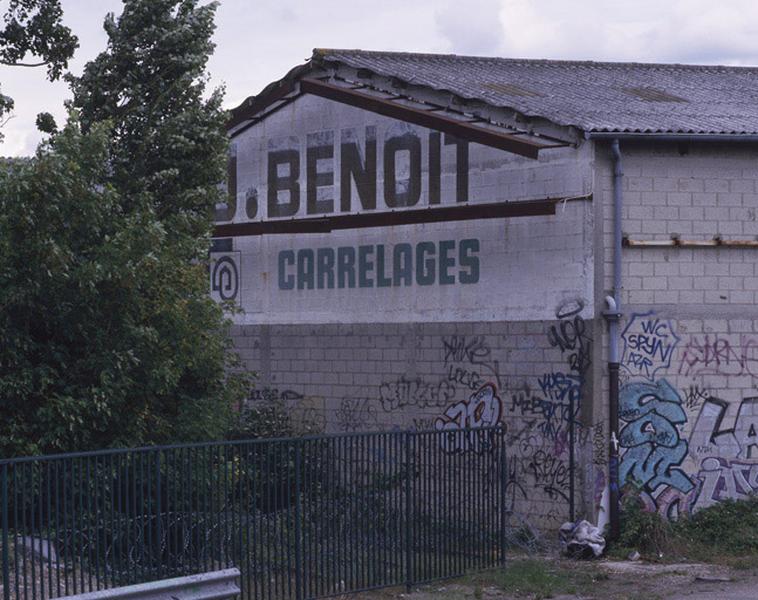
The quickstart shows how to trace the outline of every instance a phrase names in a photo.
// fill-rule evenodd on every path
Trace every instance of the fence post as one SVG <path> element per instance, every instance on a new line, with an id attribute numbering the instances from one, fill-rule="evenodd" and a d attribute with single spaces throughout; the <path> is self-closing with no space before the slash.
<path id="1" fill-rule="evenodd" d="M 162 577 L 163 568 L 162 551 L 162 537 L 163 533 L 162 520 L 162 501 L 161 497 L 162 493 L 161 478 L 161 469 L 160 450 L 157 450 L 155 457 L 156 483 L 156 510 L 157 522 L 156 529 L 157 549 L 156 547 L 158 564 L 158 579 Z"/>
<path id="2" fill-rule="evenodd" d="M 500 562 L 501 566 L 505 566 L 506 558 L 506 526 L 507 510 L 506 506 L 507 484 L 507 479 L 508 471 L 507 466 L 506 443 L 505 432 L 501 425 L 499 432 L 500 449 L 499 450 L 500 476 L 500 547 Z"/>
<path id="3" fill-rule="evenodd" d="M 410 443 L 411 435 L 410 431 L 404 432 L 405 442 L 405 455 L 406 485 L 405 494 L 406 498 L 405 509 L 406 516 L 405 523 L 405 542 L 406 564 L 406 591 L 410 592 L 413 584 L 412 561 L 412 527 L 413 523 L 411 493 L 412 488 L 411 483 L 411 445 Z"/>
<path id="4" fill-rule="evenodd" d="M 2 511 L 2 562 L 3 584 L 3 596 L 4 600 L 10 600 L 10 593 L 11 587 L 9 573 L 9 556 L 10 552 L 8 530 L 9 530 L 8 515 L 9 510 L 8 493 L 8 463 L 2 466 L 2 506 L 0 510 Z"/>
<path id="5" fill-rule="evenodd" d="M 303 598 L 302 563 L 301 531 L 301 444 L 301 440 L 295 440 L 295 512 L 294 516 L 295 522 L 295 593 L 296 600 L 300 600 Z"/>

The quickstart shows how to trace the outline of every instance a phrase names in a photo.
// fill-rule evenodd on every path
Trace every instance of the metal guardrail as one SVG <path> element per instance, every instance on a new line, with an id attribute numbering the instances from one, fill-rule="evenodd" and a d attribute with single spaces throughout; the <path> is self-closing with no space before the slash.
<path id="1" fill-rule="evenodd" d="M 240 569 L 240 588 L 244 600 L 267 598 L 302 600 L 395 585 L 409 586 L 504 564 L 506 531 L 506 491 L 505 436 L 502 427 L 459 429 L 451 422 L 448 429 L 422 432 L 400 431 L 182 445 L 0 460 L 0 556 L 3 580 L 0 600 L 44 600 L 235 567 Z"/>
<path id="2" fill-rule="evenodd" d="M 156 581 L 104 590 L 66 597 L 66 600 L 223 600 L 235 598 L 241 593 L 238 583 L 240 572 L 238 568 L 232 568 L 218 571 Z"/>

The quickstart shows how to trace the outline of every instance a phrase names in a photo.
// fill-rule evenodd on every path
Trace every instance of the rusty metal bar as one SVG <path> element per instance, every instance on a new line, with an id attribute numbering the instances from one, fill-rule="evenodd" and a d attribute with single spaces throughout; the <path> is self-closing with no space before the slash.
<path id="1" fill-rule="evenodd" d="M 707 240 L 687 240 L 676 237 L 666 240 L 646 240 L 632 239 L 628 237 L 623 237 L 623 246 L 633 248 L 668 248 L 672 247 L 695 248 L 730 247 L 758 248 L 758 240 L 726 240 L 718 236 Z"/>
<path id="2" fill-rule="evenodd" d="M 349 88 L 310 78 L 300 79 L 301 92 L 315 95 L 385 116 L 454 135 L 458 138 L 496 148 L 532 159 L 537 159 L 539 150 L 548 148 L 563 147 L 569 145 L 564 143 L 557 144 L 553 143 L 543 144 L 511 134 L 483 128 L 461 120 L 432 111 L 405 106 L 389 99 L 385 99 Z"/>
<path id="3" fill-rule="evenodd" d="M 351 214 L 328 217 L 222 224 L 215 227 L 213 237 L 230 237 L 278 234 L 313 233 L 326 233 L 336 230 L 352 229 L 467 220 L 551 215 L 555 215 L 555 205 L 564 198 L 507 202 L 494 204 L 472 205 L 373 213 Z"/>

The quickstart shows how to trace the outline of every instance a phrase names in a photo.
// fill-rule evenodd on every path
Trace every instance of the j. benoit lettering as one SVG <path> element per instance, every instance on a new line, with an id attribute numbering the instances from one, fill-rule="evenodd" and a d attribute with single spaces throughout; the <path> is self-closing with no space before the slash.
<path id="1" fill-rule="evenodd" d="M 245 211 L 247 219 L 271 219 L 353 212 L 357 210 L 364 212 L 419 206 L 424 202 L 431 206 L 451 202 L 467 202 L 469 198 L 469 146 L 467 141 L 434 131 L 429 132 L 403 124 L 390 127 L 380 136 L 375 126 L 320 131 L 303 137 L 291 136 L 280 139 L 269 139 L 262 177 L 266 180 L 255 182 L 246 193 Z M 236 199 L 239 163 L 236 154 L 231 157 L 230 168 L 234 172 L 229 181 L 232 202 Z M 455 173 L 443 171 L 443 166 L 455 161 Z M 259 206 L 259 189 L 263 204 Z M 230 219 L 232 210 L 224 215 Z"/>
<path id="2" fill-rule="evenodd" d="M 478 239 L 465 239 L 460 241 L 444 240 L 436 242 L 424 241 L 415 244 L 400 243 L 393 246 L 381 244 L 369 245 L 291 249 L 280 251 L 278 257 L 278 287 L 282 290 L 389 287 L 462 284 L 478 283 L 480 272 L 479 257 L 480 243 Z"/>

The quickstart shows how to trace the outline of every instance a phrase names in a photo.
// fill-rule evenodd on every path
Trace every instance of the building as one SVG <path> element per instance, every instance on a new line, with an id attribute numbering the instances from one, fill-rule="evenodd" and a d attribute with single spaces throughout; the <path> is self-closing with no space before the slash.
<path id="1" fill-rule="evenodd" d="M 620 481 L 636 480 L 649 507 L 673 518 L 729 497 L 740 498 L 758 488 L 758 272 L 754 263 L 758 247 L 758 70 L 752 68 L 521 60 L 345 50 L 316 50 L 310 60 L 234 110 L 231 122 L 230 204 L 219 209 L 210 280 L 214 297 L 236 303 L 235 340 L 243 359 L 260 375 L 250 401 L 280 403 L 301 423 L 328 432 L 404 428 L 433 429 L 504 424 L 509 445 L 508 488 L 511 509 L 544 526 L 554 526 L 575 513 L 605 523 Z"/>

